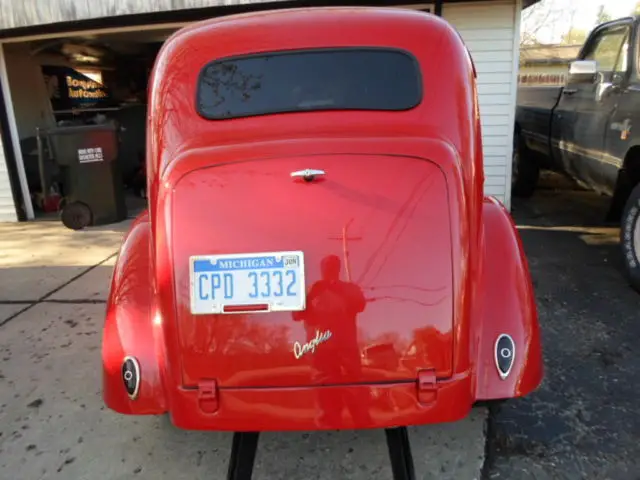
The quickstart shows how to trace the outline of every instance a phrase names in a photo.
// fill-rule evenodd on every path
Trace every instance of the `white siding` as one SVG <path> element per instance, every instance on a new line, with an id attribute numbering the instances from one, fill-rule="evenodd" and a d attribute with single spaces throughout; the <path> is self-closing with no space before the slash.
<path id="1" fill-rule="evenodd" d="M 12 192 L 3 142 L 3 137 L 9 141 L 9 132 L 0 132 L 7 135 L 0 135 L 0 222 L 16 222 L 18 219 L 13 197 Z M 10 105 L 10 101 L 7 101 L 8 85 L 6 74 L 6 68 L 2 44 L 0 44 L 0 87 L 4 96 L 5 101 L 5 105 Z"/>
<path id="2" fill-rule="evenodd" d="M 485 193 L 496 197 L 510 207 L 511 147 L 512 142 L 519 49 L 519 31 L 521 0 L 493 0 L 488 2 L 444 4 L 442 16 L 458 30 L 470 51 L 478 73 L 478 92 L 483 134 L 484 171 L 485 175 Z"/>
<path id="3" fill-rule="evenodd" d="M 4 150 L 1 137 L 0 139 L 0 222 L 13 222 L 17 221 L 16 209 L 15 209 L 7 167 L 4 155 Z"/>
<path id="4" fill-rule="evenodd" d="M 24 173 L 22 156 L 16 147 L 22 139 L 35 135 L 36 126 L 46 127 L 55 125 L 55 121 L 50 105 L 45 83 L 36 57 L 31 55 L 28 44 L 16 43 L 14 44 L 0 44 L 0 78 L 7 107 L 7 113 L 10 124 L 10 129 L 5 138 L 13 141 L 18 170 L 18 174 L 23 196 L 26 200 L 24 207 L 27 218 L 33 218 L 33 209 L 29 200 L 27 183 Z M 17 217 L 1 144 L 0 142 L 0 222 L 17 221 Z"/>

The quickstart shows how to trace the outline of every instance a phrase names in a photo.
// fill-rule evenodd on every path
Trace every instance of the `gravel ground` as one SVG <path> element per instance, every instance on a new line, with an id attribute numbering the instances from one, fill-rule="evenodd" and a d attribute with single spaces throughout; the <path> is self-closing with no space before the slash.
<path id="1" fill-rule="evenodd" d="M 542 329 L 546 377 L 540 389 L 531 396 L 511 402 L 492 412 L 486 479 L 589 479 L 640 480 L 640 351 L 637 347 L 640 336 L 640 296 L 628 286 L 622 274 L 618 240 L 619 230 L 603 223 L 608 199 L 568 185 L 550 175 L 540 190 L 530 200 L 514 202 L 513 214 L 520 229 L 534 280 Z"/>

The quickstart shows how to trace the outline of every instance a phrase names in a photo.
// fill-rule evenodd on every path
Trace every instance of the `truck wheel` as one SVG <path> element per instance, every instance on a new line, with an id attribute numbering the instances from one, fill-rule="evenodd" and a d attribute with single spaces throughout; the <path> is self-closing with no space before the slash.
<path id="1" fill-rule="evenodd" d="M 524 144 L 521 139 L 519 133 L 515 131 L 514 135 L 512 155 L 512 194 L 517 197 L 527 198 L 532 196 L 535 190 L 539 176 L 539 166 L 529 155 Z"/>
<path id="2" fill-rule="evenodd" d="M 640 293 L 640 184 L 635 186 L 626 202 L 622 217 L 620 235 L 620 240 L 626 272 L 627 276 L 632 287 Z"/>

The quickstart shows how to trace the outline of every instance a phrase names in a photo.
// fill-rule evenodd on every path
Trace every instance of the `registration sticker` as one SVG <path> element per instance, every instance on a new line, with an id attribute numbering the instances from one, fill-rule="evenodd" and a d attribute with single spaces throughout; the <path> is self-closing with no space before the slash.
<path id="1" fill-rule="evenodd" d="M 276 311 L 299 311 L 305 308 L 304 254 L 300 251 L 283 251 L 277 252 L 192 256 L 190 260 L 190 279 L 191 313 L 195 315 Z"/>

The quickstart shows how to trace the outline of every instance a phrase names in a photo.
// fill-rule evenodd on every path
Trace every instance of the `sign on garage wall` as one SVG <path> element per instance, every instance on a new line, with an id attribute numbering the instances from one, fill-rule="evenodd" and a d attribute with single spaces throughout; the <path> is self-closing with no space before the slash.
<path id="1" fill-rule="evenodd" d="M 53 110 L 57 111 L 73 109 L 104 107 L 111 104 L 111 99 L 108 91 L 106 87 L 70 67 L 60 66 L 42 66 L 42 70 L 52 106 Z"/>

